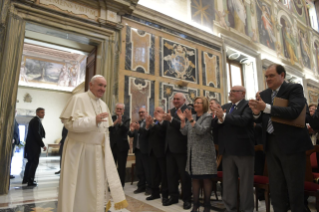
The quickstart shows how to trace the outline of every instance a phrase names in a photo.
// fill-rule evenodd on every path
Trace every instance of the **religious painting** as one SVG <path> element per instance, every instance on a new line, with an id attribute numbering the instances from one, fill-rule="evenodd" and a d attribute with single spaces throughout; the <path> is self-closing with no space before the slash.
<path id="1" fill-rule="evenodd" d="M 138 78 L 133 77 L 125 76 L 125 94 L 124 92 L 125 115 L 131 118 L 132 121 L 138 121 L 139 119 L 138 110 L 142 107 L 146 108 L 146 110 L 149 114 L 153 114 L 154 110 L 154 81 Z"/>
<path id="2" fill-rule="evenodd" d="M 213 21 L 215 18 L 215 0 L 191 0 L 191 10 L 192 20 L 197 23 L 210 29 L 214 28 L 213 27 Z"/>
<path id="3" fill-rule="evenodd" d="M 86 69 L 87 62 L 87 58 L 85 58 L 81 61 L 80 62 L 79 67 L 80 65 L 80 70 L 79 77 L 81 82 L 85 81 Z"/>
<path id="4" fill-rule="evenodd" d="M 309 40 L 307 32 L 302 30 L 298 28 L 298 36 L 300 48 L 301 53 L 301 57 L 304 68 L 305 67 L 309 69 L 311 69 L 311 60 L 310 62 L 311 55 L 311 51 L 309 45 Z"/>
<path id="5" fill-rule="evenodd" d="M 155 36 L 151 34 L 144 31 L 126 26 L 126 44 L 125 65 L 125 69 L 142 73 L 154 75 L 154 60 L 155 62 L 154 54 Z"/>
<path id="6" fill-rule="evenodd" d="M 221 94 L 217 92 L 215 92 L 204 90 L 204 96 L 208 98 L 208 100 L 215 99 L 222 105 L 222 103 Z"/>
<path id="7" fill-rule="evenodd" d="M 281 28 L 281 35 L 283 43 L 282 42 L 283 48 L 283 54 L 286 58 L 290 60 L 291 64 L 293 65 L 298 62 L 297 47 L 296 42 L 296 38 L 294 34 L 293 26 L 289 20 L 286 16 L 281 16 L 280 20 Z"/>
<path id="8" fill-rule="evenodd" d="M 203 85 L 212 87 L 217 88 L 221 88 L 220 81 L 220 60 L 219 56 L 211 54 L 207 52 L 202 51 L 202 69 L 203 81 Z"/>
<path id="9" fill-rule="evenodd" d="M 80 77 L 80 66 L 76 63 L 69 63 L 61 62 L 34 57 L 27 56 L 23 56 L 23 58 L 20 70 L 20 76 L 19 85 L 49 89 L 68 91 L 72 91 L 74 88 L 85 80 L 85 71 L 84 76 Z M 86 57 L 84 60 L 86 61 Z"/>
<path id="10" fill-rule="evenodd" d="M 318 89 L 316 90 L 310 90 L 308 91 L 309 99 L 309 104 L 307 105 L 312 104 L 317 104 L 319 103 L 318 99 L 319 101 L 319 91 Z"/>
<path id="11" fill-rule="evenodd" d="M 161 57 L 161 76 L 174 79 L 187 81 L 194 83 L 198 83 L 198 79 L 197 74 L 198 70 L 197 63 L 197 50 L 193 48 L 162 38 L 161 43 L 162 54 Z"/>
<path id="12" fill-rule="evenodd" d="M 303 0 L 288 0 L 289 4 L 289 8 L 295 15 L 296 13 L 297 18 L 305 24 L 307 24 L 306 17 L 306 12 L 305 7 L 303 3 Z"/>
<path id="13" fill-rule="evenodd" d="M 315 41 L 314 44 L 314 50 L 315 66 L 316 66 L 315 69 L 317 74 L 319 74 L 319 41 Z"/>
<path id="14" fill-rule="evenodd" d="M 185 95 L 186 99 L 186 104 L 188 104 L 193 103 L 196 97 L 199 96 L 199 90 L 194 88 L 189 87 L 185 88 L 181 88 L 175 85 L 170 84 L 162 82 L 161 84 L 160 82 L 160 105 L 158 106 L 162 106 L 164 109 L 164 111 L 167 111 L 174 107 L 173 102 L 174 95 L 177 93 L 182 93 Z"/>
<path id="15" fill-rule="evenodd" d="M 275 50 L 275 46 L 277 39 L 276 40 L 275 27 L 276 21 L 274 18 L 271 8 L 271 6 L 260 0 L 256 0 L 256 2 L 257 8 L 256 6 L 257 14 L 257 19 L 259 31 L 259 35 L 260 43 L 266 46 L 271 49 Z"/>
<path id="16" fill-rule="evenodd" d="M 247 14 L 245 4 L 245 0 L 227 0 L 228 21 L 230 27 L 235 29 L 238 32 L 242 34 L 248 35 L 248 33 Z"/>

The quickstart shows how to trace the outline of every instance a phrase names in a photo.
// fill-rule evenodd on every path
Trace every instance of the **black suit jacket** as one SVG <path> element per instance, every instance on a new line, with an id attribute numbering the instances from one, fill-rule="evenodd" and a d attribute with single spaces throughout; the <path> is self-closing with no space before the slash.
<path id="1" fill-rule="evenodd" d="M 25 152 L 25 158 L 30 159 L 31 159 L 34 157 L 39 157 L 39 156 L 41 152 L 41 147 L 43 147 L 45 146 L 42 140 L 42 138 L 45 138 L 45 131 L 40 120 L 36 115 L 29 123 L 28 132 L 26 141 Z"/>
<path id="2" fill-rule="evenodd" d="M 137 148 L 136 147 L 137 143 L 137 139 L 139 139 L 139 145 L 141 153 L 146 154 L 148 154 L 148 130 L 145 129 L 145 123 L 144 121 L 144 126 L 139 128 L 139 130 L 129 131 L 128 134 L 130 137 L 134 137 L 133 142 L 133 152 L 134 154 Z M 140 127 L 142 122 L 143 121 L 139 121 Z"/>
<path id="3" fill-rule="evenodd" d="M 165 129 L 158 123 L 159 124 L 154 124 L 148 131 L 148 152 L 149 154 L 153 153 L 157 158 L 164 157 L 165 155 Z"/>
<path id="4" fill-rule="evenodd" d="M 14 132 L 13 139 L 15 140 L 14 144 L 17 145 L 21 144 L 20 143 L 20 138 L 19 129 L 19 125 L 16 120 L 15 118 L 14 123 Z"/>
<path id="5" fill-rule="evenodd" d="M 122 116 L 122 124 L 117 124 L 113 126 L 109 127 L 110 135 L 110 142 L 111 148 L 115 148 L 113 147 L 117 146 L 118 150 L 122 152 L 123 151 L 128 151 L 129 149 L 129 145 L 127 137 L 129 129 L 130 120 L 128 117 L 124 116 Z M 114 115 L 112 117 L 113 122 L 118 118 L 116 117 L 118 116 Z"/>
<path id="6" fill-rule="evenodd" d="M 213 134 L 215 134 L 214 138 L 218 140 L 220 154 L 223 154 L 239 156 L 254 156 L 254 133 L 253 118 L 251 109 L 249 107 L 248 102 L 243 98 L 234 109 L 230 115 L 229 111 L 232 105 L 231 103 L 226 104 L 222 106 L 222 110 L 226 109 L 226 114 L 224 122 L 221 124 L 218 123 L 218 119 L 216 118 L 212 120 Z"/>
<path id="7" fill-rule="evenodd" d="M 262 112 L 260 116 L 255 122 L 262 122 L 262 141 L 265 151 L 267 148 L 267 137 L 268 135 L 267 130 L 268 122 L 270 117 L 277 117 L 291 120 L 295 119 L 299 116 L 305 105 L 305 100 L 303 92 L 303 87 L 299 84 L 293 84 L 284 82 L 281 86 L 276 96 L 284 99 L 288 99 L 289 102 L 288 107 L 271 106 L 271 114 L 267 114 Z M 273 134 L 275 139 L 278 143 L 280 148 L 284 153 L 289 154 L 306 151 L 313 148 L 306 126 L 306 123 L 304 128 L 300 128 L 296 127 L 273 122 L 274 131 Z M 272 89 L 267 89 L 259 93 L 261 97 L 265 103 L 271 104 L 271 99 Z"/>
<path id="8" fill-rule="evenodd" d="M 318 103 L 317 109 L 312 117 L 309 118 L 309 123 L 312 129 L 317 130 L 319 130 L 319 105 Z"/>
<path id="9" fill-rule="evenodd" d="M 187 136 L 182 135 L 180 131 L 180 120 L 177 114 L 176 113 L 177 110 L 174 108 L 170 110 L 171 115 L 173 118 L 172 122 L 166 121 L 164 121 L 163 126 L 166 130 L 165 143 L 165 151 L 169 151 L 173 153 L 187 153 Z M 180 108 L 183 112 L 187 107 L 188 106 L 184 105 Z"/>

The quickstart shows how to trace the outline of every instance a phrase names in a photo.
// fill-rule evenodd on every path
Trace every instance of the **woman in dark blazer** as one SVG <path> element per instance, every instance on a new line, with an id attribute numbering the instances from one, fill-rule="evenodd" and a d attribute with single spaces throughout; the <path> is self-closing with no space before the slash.
<path id="1" fill-rule="evenodd" d="M 187 109 L 183 112 L 180 110 L 176 111 L 181 121 L 181 133 L 187 136 L 188 156 L 187 160 L 186 169 L 192 179 L 193 195 L 193 207 L 192 212 L 198 211 L 199 207 L 199 194 L 201 182 L 203 182 L 204 188 L 204 205 L 205 207 L 204 212 L 210 212 L 210 199 L 212 188 L 212 178 L 216 176 L 217 172 L 216 156 L 214 144 L 212 134 L 210 133 L 211 129 L 211 124 L 212 116 L 207 113 L 208 109 L 208 102 L 207 98 L 203 97 L 197 97 L 194 102 L 194 110 L 197 112 L 193 116 L 191 111 Z"/>

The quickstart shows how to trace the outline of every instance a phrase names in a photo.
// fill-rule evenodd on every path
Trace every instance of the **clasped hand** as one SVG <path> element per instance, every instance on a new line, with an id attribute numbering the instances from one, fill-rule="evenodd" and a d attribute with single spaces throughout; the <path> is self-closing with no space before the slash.
<path id="1" fill-rule="evenodd" d="M 99 114 L 96 116 L 96 123 L 98 124 L 102 122 L 106 122 L 108 121 L 104 118 L 106 118 L 110 115 L 106 112 Z"/>

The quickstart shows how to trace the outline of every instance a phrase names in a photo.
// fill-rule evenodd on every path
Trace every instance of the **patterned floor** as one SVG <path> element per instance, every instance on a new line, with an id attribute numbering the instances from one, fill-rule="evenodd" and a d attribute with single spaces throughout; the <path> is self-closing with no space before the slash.
<path id="1" fill-rule="evenodd" d="M 23 159 L 21 153 L 16 153 L 13 159 L 12 170 L 12 174 L 17 177 L 11 181 L 9 194 L 0 196 L 0 212 L 56 212 L 59 181 L 59 176 L 53 173 L 59 170 L 59 157 L 41 157 L 39 167 L 37 171 L 36 178 L 38 185 L 37 187 L 29 187 L 21 184 L 22 180 L 21 176 L 23 171 Z M 146 196 L 143 193 L 139 194 L 134 194 L 133 192 L 136 188 L 136 182 L 132 185 L 127 182 L 124 189 L 129 205 L 128 209 L 120 210 L 122 212 L 188 212 L 191 210 L 183 210 L 182 207 L 183 202 L 181 201 L 177 204 L 166 207 L 162 206 L 161 200 L 159 199 L 151 201 L 145 201 Z M 224 207 L 222 201 L 211 201 L 213 208 L 211 211 L 223 211 Z M 309 198 L 309 207 L 312 212 L 316 211 L 315 208 L 315 198 Z M 265 205 L 264 201 L 260 201 L 259 204 L 258 212 L 265 212 Z M 218 192 L 218 199 L 221 200 L 220 194 Z M 111 212 L 115 211 L 112 207 Z M 202 212 L 203 208 L 200 209 Z"/>

